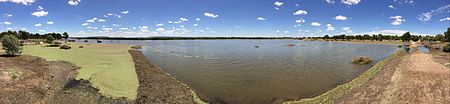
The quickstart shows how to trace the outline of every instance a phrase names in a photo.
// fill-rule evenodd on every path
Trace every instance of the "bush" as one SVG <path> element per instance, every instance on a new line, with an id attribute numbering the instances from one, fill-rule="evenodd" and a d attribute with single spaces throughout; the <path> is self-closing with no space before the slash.
<path id="1" fill-rule="evenodd" d="M 366 64 L 372 62 L 372 58 L 371 58 L 367 56 L 358 56 L 360 57 L 353 58 L 352 61 L 353 64 Z"/>
<path id="2" fill-rule="evenodd" d="M 49 35 L 46 36 L 46 41 L 44 42 L 51 44 L 52 44 L 54 40 L 55 40 L 53 36 Z"/>
<path id="3" fill-rule="evenodd" d="M 61 49 L 65 49 L 66 50 L 71 49 L 71 47 L 67 45 L 63 45 L 59 48 Z"/>
<path id="4" fill-rule="evenodd" d="M 20 47 L 20 43 L 18 38 L 12 35 L 5 35 L 7 36 L 3 36 L 3 38 L 1 40 L 3 48 L 5 51 L 7 55 L 11 55 L 12 56 L 17 55 L 22 53 L 22 47 Z"/>
<path id="5" fill-rule="evenodd" d="M 79 46 L 79 48 L 84 48 L 84 46 Z"/>
<path id="6" fill-rule="evenodd" d="M 446 45 L 448 46 L 444 46 L 443 51 L 444 52 L 450 52 L 450 44 Z"/>

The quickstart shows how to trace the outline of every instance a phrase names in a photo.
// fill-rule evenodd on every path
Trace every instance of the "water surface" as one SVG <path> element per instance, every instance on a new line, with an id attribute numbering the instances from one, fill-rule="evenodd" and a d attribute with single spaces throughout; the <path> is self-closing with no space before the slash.
<path id="1" fill-rule="evenodd" d="M 315 96 L 335 87 L 336 85 L 345 83 L 359 75 L 381 60 L 393 53 L 397 48 L 393 45 L 381 45 L 359 44 L 289 40 L 168 40 L 154 40 L 150 41 L 141 41 L 132 44 L 144 44 L 143 52 L 151 61 L 180 80 L 186 83 L 199 93 L 200 97 L 210 102 L 243 103 L 269 103 L 286 98 L 299 98 Z M 351 64 L 351 58 L 357 56 L 371 56 L 376 61 L 371 64 L 367 65 L 355 65 Z M 296 46 L 288 46 L 288 44 L 296 44 Z"/>

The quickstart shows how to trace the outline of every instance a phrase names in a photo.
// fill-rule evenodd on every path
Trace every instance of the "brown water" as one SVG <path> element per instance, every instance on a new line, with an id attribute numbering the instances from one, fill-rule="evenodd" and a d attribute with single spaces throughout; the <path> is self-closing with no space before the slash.
<path id="1" fill-rule="evenodd" d="M 153 63 L 159 66 L 180 80 L 187 84 L 197 92 L 201 98 L 209 102 L 218 103 L 245 104 L 259 104 L 270 103 L 276 100 L 288 98 L 298 98 L 311 97 L 325 92 L 335 87 L 339 84 L 345 83 L 363 73 L 377 62 L 387 57 L 398 49 L 393 45 L 380 45 L 358 44 L 326 42 L 301 41 L 297 40 L 169 40 L 147 41 L 121 41 L 119 43 L 144 45 L 143 52 Z M 351 58 L 357 56 L 371 56 L 376 61 L 371 64 L 367 65 L 355 65 L 351 64 Z M 117 41 L 105 41 L 105 43 L 117 43 Z M 297 46 L 289 47 L 288 44 L 296 44 Z"/>

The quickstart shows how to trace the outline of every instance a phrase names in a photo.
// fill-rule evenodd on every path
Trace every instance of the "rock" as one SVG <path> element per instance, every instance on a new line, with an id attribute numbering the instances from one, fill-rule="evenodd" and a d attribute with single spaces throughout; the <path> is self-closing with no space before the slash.
<path id="1" fill-rule="evenodd" d="M 446 63 L 443 65 L 447 66 L 450 66 L 450 63 Z"/>
<path id="2" fill-rule="evenodd" d="M 65 49 L 66 50 L 71 49 L 71 47 L 67 45 L 63 45 L 59 48 L 61 49 Z"/>
<path id="3" fill-rule="evenodd" d="M 254 46 L 255 48 L 259 48 L 261 46 Z"/>
<path id="4" fill-rule="evenodd" d="M 135 49 L 142 49 L 142 46 L 133 46 L 130 48 Z"/>
<path id="5" fill-rule="evenodd" d="M 84 48 L 84 46 L 79 46 L 79 48 Z"/>
<path id="6" fill-rule="evenodd" d="M 288 44 L 288 46 L 295 46 L 295 44 Z"/>
<path id="7" fill-rule="evenodd" d="M 352 59 L 352 63 L 355 64 L 367 64 L 373 61 L 371 57 L 367 56 L 358 56 L 360 57 L 356 57 Z"/>

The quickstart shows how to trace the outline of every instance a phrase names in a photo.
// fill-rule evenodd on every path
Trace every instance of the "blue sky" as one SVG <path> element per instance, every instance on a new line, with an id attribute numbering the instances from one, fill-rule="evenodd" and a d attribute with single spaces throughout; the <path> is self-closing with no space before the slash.
<path id="1" fill-rule="evenodd" d="M 132 37 L 165 36 L 287 36 L 302 37 L 345 34 L 394 34 L 399 35 L 407 31 L 417 34 L 442 34 L 450 24 L 450 0 L 444 0 L 0 0 L 0 30 L 24 30 L 42 33 L 67 31 L 73 36 L 109 36 Z"/>

